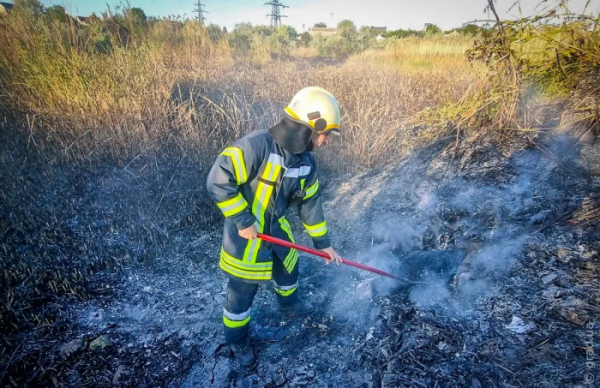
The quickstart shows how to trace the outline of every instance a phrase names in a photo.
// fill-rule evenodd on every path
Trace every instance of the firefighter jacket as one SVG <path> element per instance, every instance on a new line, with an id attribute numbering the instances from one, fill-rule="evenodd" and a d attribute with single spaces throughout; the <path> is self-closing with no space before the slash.
<path id="1" fill-rule="evenodd" d="M 322 249 L 330 246 L 326 222 L 323 214 L 316 163 L 312 154 L 307 151 L 295 154 L 284 149 L 276 142 L 269 131 L 265 130 L 252 133 L 238 140 L 220 154 L 211 169 L 207 181 L 207 190 L 225 217 L 223 237 L 223 244 L 220 255 L 220 268 L 230 276 L 250 282 L 262 282 L 271 280 L 273 260 L 281 259 L 288 273 L 293 270 L 298 259 L 298 252 L 294 249 L 287 248 L 265 242 L 260 239 L 248 240 L 239 236 L 238 231 L 255 224 L 258 232 L 293 242 L 294 238 L 289 224 L 285 217 L 286 210 L 292 205 L 298 205 L 300 218 L 308 234 L 312 237 L 315 248 Z"/>

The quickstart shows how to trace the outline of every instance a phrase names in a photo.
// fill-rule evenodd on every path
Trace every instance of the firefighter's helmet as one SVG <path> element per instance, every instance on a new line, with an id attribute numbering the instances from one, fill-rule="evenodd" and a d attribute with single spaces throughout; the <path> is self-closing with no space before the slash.
<path id="1" fill-rule="evenodd" d="M 311 130 L 319 134 L 326 133 L 339 133 L 341 116 L 339 104 L 333 95 L 324 89 L 319 87 L 306 87 L 295 94 L 291 102 L 285 109 L 286 116 L 294 121 L 309 126 Z"/>

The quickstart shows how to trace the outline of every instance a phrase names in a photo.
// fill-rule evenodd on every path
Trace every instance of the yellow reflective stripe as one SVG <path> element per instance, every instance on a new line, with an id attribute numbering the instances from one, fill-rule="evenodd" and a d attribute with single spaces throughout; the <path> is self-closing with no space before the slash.
<path id="1" fill-rule="evenodd" d="M 283 296 L 289 296 L 294 293 L 297 289 L 297 287 L 294 288 L 289 290 L 281 290 L 277 288 L 274 288 L 277 293 Z"/>
<path id="2" fill-rule="evenodd" d="M 287 235 L 291 242 L 295 242 L 289 223 L 285 217 L 283 217 L 278 220 L 280 224 L 281 228 Z"/>
<path id="3" fill-rule="evenodd" d="M 336 124 L 331 124 L 327 126 L 326 126 L 324 130 L 325 131 L 327 131 L 333 129 L 339 129 L 340 127 L 340 125 Z"/>
<path id="4" fill-rule="evenodd" d="M 324 221 L 320 223 L 315 225 L 308 225 L 303 223 L 303 225 L 306 229 L 308 233 L 311 237 L 319 237 L 324 235 L 327 233 L 327 229 L 326 222 Z"/>
<path id="5" fill-rule="evenodd" d="M 316 194 L 319 188 L 319 184 L 318 179 L 317 179 L 314 184 L 309 187 L 306 191 L 306 193 L 303 199 L 304 200 L 306 200 L 310 198 Z"/>
<path id="6" fill-rule="evenodd" d="M 237 147 L 228 147 L 220 154 L 231 158 L 234 167 L 235 173 L 236 181 L 238 185 L 245 183 L 247 180 L 247 172 L 241 149 Z"/>
<path id="7" fill-rule="evenodd" d="M 249 316 L 245 319 L 241 321 L 235 321 L 231 320 L 224 316 L 223 317 L 223 321 L 225 325 L 226 326 L 230 328 L 238 328 L 247 325 L 250 321 L 250 316 Z"/>
<path id="8" fill-rule="evenodd" d="M 269 205 L 270 199 L 275 186 L 259 181 L 254 198 L 252 207 L 252 211 L 257 220 L 257 228 L 259 233 L 263 233 L 265 220 L 264 219 L 266 211 Z M 277 181 L 282 168 L 279 160 L 283 160 L 281 156 L 276 154 L 271 154 L 263 172 L 261 178 L 268 182 L 275 182 Z M 252 263 L 256 262 L 256 259 L 262 243 L 262 239 L 253 239 L 248 242 L 245 249 L 243 259 L 245 262 Z"/>
<path id="9" fill-rule="evenodd" d="M 224 247 L 221 250 L 221 260 L 230 266 L 242 271 L 255 272 L 263 272 L 272 270 L 272 262 L 262 263 L 247 263 L 241 260 L 237 259 L 225 252 Z"/>
<path id="10" fill-rule="evenodd" d="M 296 113 L 289 107 L 289 106 L 285 108 L 285 112 L 293 118 L 293 119 L 300 120 L 300 119 Z"/>
<path id="11" fill-rule="evenodd" d="M 244 197 L 239 193 L 236 197 L 222 202 L 217 203 L 218 207 L 220 208 L 226 218 L 237 214 L 241 212 L 247 208 L 248 204 Z"/>
<path id="12" fill-rule="evenodd" d="M 284 261 L 284 267 L 291 273 L 298 259 L 298 252 L 294 249 L 290 249 Z M 285 217 L 283 217 L 278 220 L 280 224 L 281 228 L 287 235 L 291 242 L 295 242 L 289 223 Z"/>
<path id="13" fill-rule="evenodd" d="M 222 259 L 219 264 L 221 269 L 229 274 L 239 278 L 251 280 L 262 280 L 267 281 L 271 279 L 271 271 L 259 272 L 246 271 L 232 266 L 227 263 Z"/>
<path id="14" fill-rule="evenodd" d="M 306 179 L 302 179 L 300 180 L 301 186 L 301 190 L 303 190 L 305 185 Z"/>
<path id="15" fill-rule="evenodd" d="M 299 254 L 298 256 L 298 251 L 292 248 L 286 257 L 286 258 L 284 262 L 284 266 L 288 271 L 290 273 L 292 272 L 298 260 Z"/>

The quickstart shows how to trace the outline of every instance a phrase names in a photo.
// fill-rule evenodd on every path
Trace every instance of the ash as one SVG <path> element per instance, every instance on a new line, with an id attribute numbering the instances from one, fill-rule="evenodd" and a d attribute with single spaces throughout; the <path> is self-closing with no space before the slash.
<path id="1" fill-rule="evenodd" d="M 32 306 L 39 315 L 53 318 L 37 326 L 20 326 L 16 315 L 17 329 L 6 329 L 1 383 L 28 386 L 255 387 L 583 387 L 590 328 L 600 323 L 599 254 L 599 224 L 576 221 L 576 214 L 599 192 L 600 178 L 589 173 L 584 161 L 599 152 L 565 137 L 547 138 L 544 151 L 521 145 L 498 147 L 482 140 L 456 150 L 441 142 L 415 153 L 385 169 L 351 177 L 322 176 L 326 214 L 335 247 L 348 258 L 397 274 L 406 280 L 401 282 L 342 266 L 325 265 L 318 259 L 301 256 L 301 292 L 318 310 L 309 317 L 290 319 L 278 313 L 272 289 L 262 285 L 253 307 L 252 340 L 259 354 L 260 364 L 255 370 L 240 369 L 222 341 L 221 315 L 226 279 L 217 267 L 221 220 L 203 193 L 204 174 L 190 161 L 153 161 L 153 171 L 142 157 L 123 168 L 99 169 L 82 175 L 68 172 L 32 179 L 40 189 L 48 189 L 60 178 L 68 188 L 56 193 L 42 190 L 26 204 L 33 217 L 15 207 L 2 243 L 7 256 L 47 257 L 62 272 L 77 257 L 86 262 L 87 280 L 49 302 Z M 289 217 L 300 244 L 310 244 L 294 214 Z"/>

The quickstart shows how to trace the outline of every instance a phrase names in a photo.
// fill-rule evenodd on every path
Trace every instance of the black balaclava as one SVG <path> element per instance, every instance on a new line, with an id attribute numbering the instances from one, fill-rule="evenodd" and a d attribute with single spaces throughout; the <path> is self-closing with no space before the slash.
<path id="1" fill-rule="evenodd" d="M 314 147 L 314 143 L 312 138 L 313 132 L 309 126 L 298 123 L 285 116 L 279 123 L 269 129 L 269 131 L 275 142 L 287 151 L 295 154 L 299 154 L 306 151 L 312 151 Z"/>

